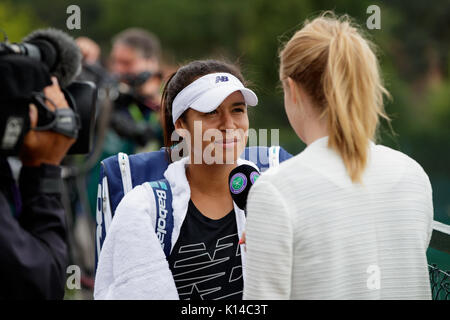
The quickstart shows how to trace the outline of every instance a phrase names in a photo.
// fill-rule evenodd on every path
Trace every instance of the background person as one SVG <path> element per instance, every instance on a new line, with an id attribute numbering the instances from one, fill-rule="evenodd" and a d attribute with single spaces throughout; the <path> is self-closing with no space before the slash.
<path id="1" fill-rule="evenodd" d="M 370 44 L 346 18 L 323 15 L 306 24 L 286 44 L 280 54 L 280 78 L 283 85 L 285 109 L 291 125 L 298 136 L 307 146 L 303 152 L 263 175 L 251 189 L 247 205 L 248 213 L 246 232 L 247 261 L 244 299 L 431 299 L 426 254 L 432 231 L 433 211 L 431 186 L 427 175 L 418 163 L 402 153 L 373 143 L 380 117 L 388 119 L 383 108 L 383 94 L 388 94 L 381 82 L 378 63 Z"/>
<path id="2" fill-rule="evenodd" d="M 162 78 L 161 67 L 161 46 L 158 38 L 150 32 L 139 28 L 128 28 L 113 37 L 112 43 L 113 45 L 107 65 L 107 71 L 97 63 L 100 55 L 98 45 L 90 39 L 83 37 L 78 38 L 77 42 L 83 55 L 83 79 L 96 82 L 100 89 L 116 83 L 115 94 L 112 103 L 112 112 L 100 112 L 99 117 L 109 117 L 106 133 L 102 133 L 102 139 L 96 141 L 101 149 L 98 155 L 98 160 L 87 177 L 88 197 L 91 215 L 95 220 L 98 182 L 100 170 L 100 161 L 119 152 L 130 154 L 146 151 L 153 151 L 159 149 L 163 144 L 162 130 L 159 115 L 159 108 L 161 97 Z M 103 119 L 97 119 L 98 125 Z"/>
<path id="3" fill-rule="evenodd" d="M 122 139 L 123 143 L 120 151 L 131 154 L 136 152 L 138 146 L 144 147 L 153 139 L 159 139 L 158 149 L 162 142 L 162 134 L 158 114 L 160 105 L 162 80 L 161 63 L 161 50 L 158 38 L 146 30 L 135 28 L 131 28 L 123 31 L 113 38 L 113 47 L 110 56 L 109 68 L 112 73 L 117 76 L 123 87 L 126 87 L 126 92 L 121 92 L 114 105 L 114 111 L 111 118 L 111 127 Z"/>

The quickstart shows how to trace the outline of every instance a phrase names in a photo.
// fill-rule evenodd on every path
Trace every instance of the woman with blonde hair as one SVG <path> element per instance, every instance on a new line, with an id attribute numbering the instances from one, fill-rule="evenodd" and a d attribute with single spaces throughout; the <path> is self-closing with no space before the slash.
<path id="1" fill-rule="evenodd" d="M 381 81 L 378 62 L 371 45 L 346 16 L 338 18 L 331 14 L 324 14 L 314 20 L 306 22 L 303 28 L 295 33 L 280 52 L 280 79 L 283 85 L 285 109 L 290 123 L 297 135 L 307 146 L 304 151 L 277 167 L 266 172 L 251 189 L 247 205 L 248 215 L 246 230 L 247 263 L 243 299 L 431 299 L 426 253 L 432 231 L 433 211 L 431 186 L 427 175 L 418 163 L 402 153 L 374 143 L 380 117 L 389 120 L 383 109 L 383 95 L 389 95 Z"/>

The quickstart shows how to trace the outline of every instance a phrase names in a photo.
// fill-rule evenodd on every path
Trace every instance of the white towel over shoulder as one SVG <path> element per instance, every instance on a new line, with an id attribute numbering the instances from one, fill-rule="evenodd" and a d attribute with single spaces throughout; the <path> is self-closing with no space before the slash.
<path id="1" fill-rule="evenodd" d="M 115 215 L 110 227 L 100 255 L 95 284 L 94 299 L 164 299 L 179 300 L 178 293 L 167 261 L 153 227 L 151 212 L 154 203 L 154 199 L 151 188 L 144 184 L 135 188 L 127 194 L 117 207 Z"/>

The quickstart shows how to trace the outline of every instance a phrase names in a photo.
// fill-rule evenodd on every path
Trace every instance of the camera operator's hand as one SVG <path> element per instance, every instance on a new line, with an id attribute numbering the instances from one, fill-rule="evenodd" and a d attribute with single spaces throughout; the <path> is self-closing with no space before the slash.
<path id="1" fill-rule="evenodd" d="M 39 166 L 43 164 L 59 165 L 69 149 L 76 139 L 71 138 L 55 132 L 49 131 L 40 131 L 30 130 L 25 137 L 20 156 L 20 158 L 24 166 Z M 44 88 L 44 92 L 45 96 L 54 102 L 58 109 L 69 108 L 68 104 L 60 88 L 56 78 L 52 77 L 53 85 Z M 31 128 L 36 127 L 38 119 L 38 114 L 36 106 L 32 104 L 30 106 L 30 116 Z M 55 108 L 51 103 L 47 102 L 47 107 L 54 112 Z"/>

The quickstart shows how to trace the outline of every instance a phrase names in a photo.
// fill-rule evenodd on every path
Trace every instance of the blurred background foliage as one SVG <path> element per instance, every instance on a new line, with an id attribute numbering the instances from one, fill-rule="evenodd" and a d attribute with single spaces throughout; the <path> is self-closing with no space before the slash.
<path id="1" fill-rule="evenodd" d="M 74 37 L 87 36 L 99 43 L 102 49 L 102 59 L 106 61 L 111 45 L 111 37 L 127 27 L 136 26 L 150 30 L 160 38 L 164 52 L 164 60 L 167 65 L 179 65 L 191 60 L 210 57 L 222 58 L 240 65 L 243 72 L 260 99 L 260 105 L 250 112 L 252 128 L 280 129 L 280 144 L 292 153 L 299 153 L 304 147 L 290 127 L 284 112 L 282 91 L 278 79 L 278 52 L 280 45 L 298 30 L 306 18 L 312 18 L 324 10 L 333 10 L 338 14 L 349 14 L 360 25 L 366 36 L 379 47 L 378 53 L 386 86 L 392 95 L 392 101 L 386 101 L 387 112 L 392 118 L 392 131 L 386 123 L 382 123 L 379 142 L 402 151 L 418 161 L 429 175 L 433 185 L 435 206 L 435 219 L 450 224 L 450 0 L 423 1 L 417 0 L 402 1 L 346 0 L 335 1 L 317 0 L 285 0 L 281 1 L 265 0 L 158 0 L 137 1 L 123 0 L 1 0 L 0 5 L 0 28 L 6 31 L 11 41 L 20 41 L 22 37 L 36 28 L 52 26 L 66 31 Z M 67 30 L 66 21 L 69 15 L 66 10 L 72 3 L 81 7 L 81 30 Z M 369 6 L 375 4 L 381 8 L 381 30 L 367 30 L 366 21 L 370 15 L 366 11 Z"/>

